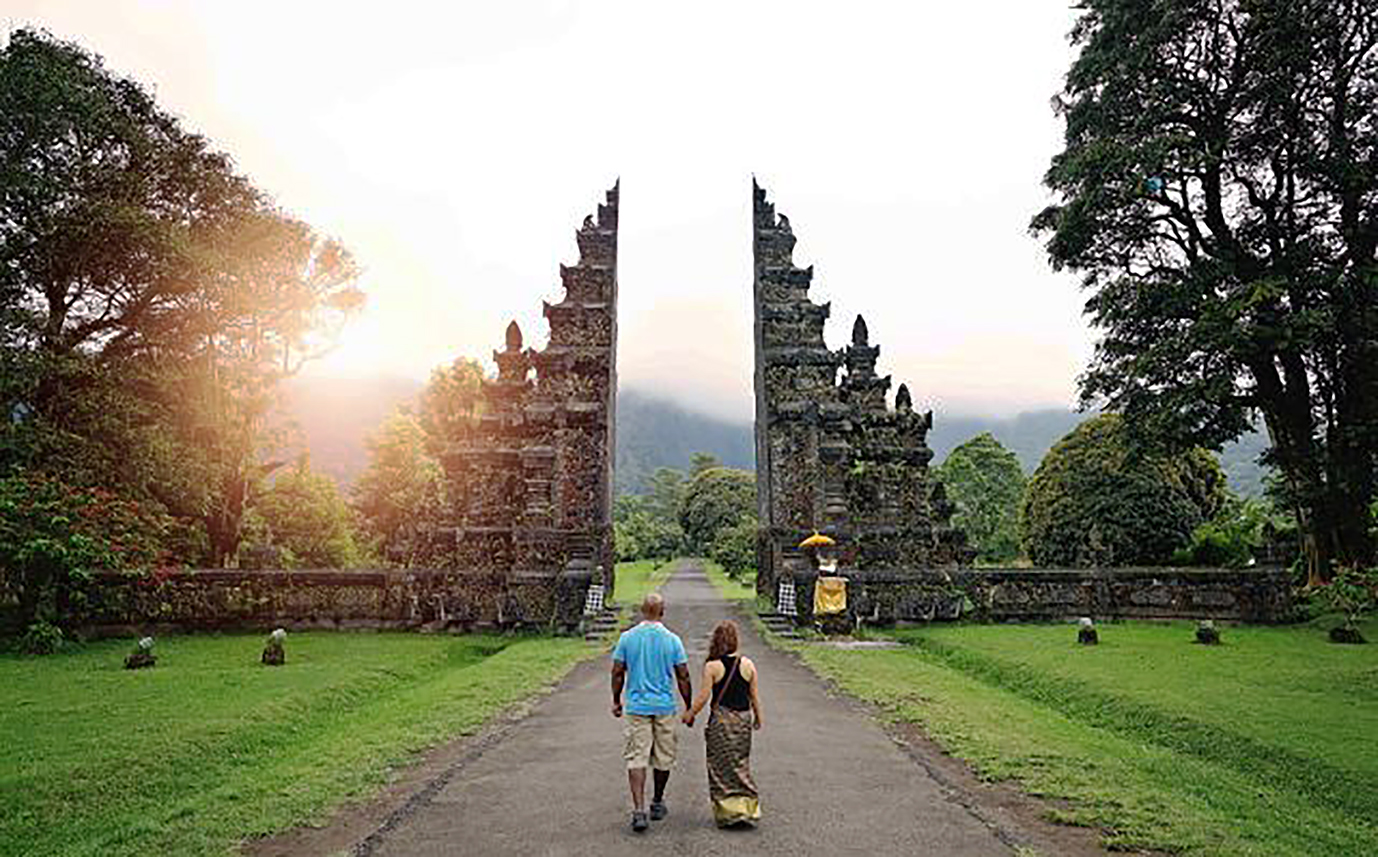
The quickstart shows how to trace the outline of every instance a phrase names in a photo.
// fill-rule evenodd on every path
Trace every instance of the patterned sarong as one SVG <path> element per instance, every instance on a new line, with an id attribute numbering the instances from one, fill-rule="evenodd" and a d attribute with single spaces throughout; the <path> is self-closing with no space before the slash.
<path id="1" fill-rule="evenodd" d="M 779 583 L 777 601 L 777 612 L 790 616 L 797 616 L 796 589 L 795 583 L 791 580 L 781 580 Z"/>
<path id="2" fill-rule="evenodd" d="M 750 772 L 750 755 L 754 717 L 750 711 L 737 711 L 719 706 L 714 711 L 707 725 L 705 733 L 708 778 L 715 821 L 720 828 L 745 823 L 755 823 L 760 817 L 758 793 Z"/>

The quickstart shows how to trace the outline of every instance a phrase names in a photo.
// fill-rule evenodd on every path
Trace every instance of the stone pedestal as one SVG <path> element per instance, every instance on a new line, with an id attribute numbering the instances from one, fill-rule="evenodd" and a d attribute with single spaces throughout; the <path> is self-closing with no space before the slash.
<path id="1" fill-rule="evenodd" d="M 261 661 L 262 665 L 277 666 L 285 664 L 285 651 L 283 645 L 276 642 L 270 641 L 265 647 L 261 657 Z"/>

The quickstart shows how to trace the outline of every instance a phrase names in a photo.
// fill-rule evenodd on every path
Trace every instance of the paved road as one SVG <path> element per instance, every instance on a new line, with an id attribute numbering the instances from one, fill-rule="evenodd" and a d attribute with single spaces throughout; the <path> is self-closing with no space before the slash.
<path id="1" fill-rule="evenodd" d="M 392 829 L 371 838 L 372 853 L 384 855 L 495 854 L 582 855 L 742 855 L 862 854 L 1007 855 L 1012 851 L 889 738 L 876 723 L 850 703 L 830 696 L 817 678 L 787 656 L 768 649 L 752 629 L 743 626 L 743 650 L 759 664 L 767 726 L 756 735 L 752 761 L 763 807 L 763 823 L 753 831 L 718 831 L 712 823 L 705 776 L 702 722 L 680 733 L 680 758 L 666 794 L 671 816 L 640 835 L 630 832 L 625 768 L 621 758 L 621 722 L 610 717 L 607 657 L 579 667 L 502 740 L 465 765 L 447 784 Z M 713 624 L 732 613 L 700 569 L 687 564 L 661 589 L 667 601 L 666 624 L 684 638 L 696 684 Z"/>

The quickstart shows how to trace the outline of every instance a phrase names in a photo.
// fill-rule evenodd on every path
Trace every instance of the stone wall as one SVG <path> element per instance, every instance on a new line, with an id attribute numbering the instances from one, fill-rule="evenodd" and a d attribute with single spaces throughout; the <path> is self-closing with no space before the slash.
<path id="1" fill-rule="evenodd" d="M 559 577 L 437 570 L 339 571 L 264 571 L 210 570 L 178 572 L 146 578 L 103 573 L 88 591 L 81 626 L 96 636 L 188 631 L 295 629 L 382 629 L 452 631 L 515 629 L 563 629 L 578 624 L 581 587 Z M 1185 618 L 1264 623 L 1286 622 L 1295 618 L 1289 574 L 1282 570 L 1136 568 L 1111 570 L 999 569 L 940 571 L 882 570 L 849 572 L 849 610 L 852 620 L 878 625 L 962 619 L 991 622 L 1054 621 L 1089 615 L 1097 620 Z M 814 572 L 796 574 L 800 623 L 809 625 Z"/>
<path id="2" fill-rule="evenodd" d="M 1209 619 L 1255 623 L 1277 623 L 1295 620 L 1290 573 L 1281 569 L 1241 570 L 1179 568 L 1125 568 L 1117 569 L 1030 569 L 884 570 L 844 572 L 848 578 L 848 612 L 853 622 L 882 625 L 893 623 L 964 619 L 987 622 L 1052 621 L 1087 616 L 1097 619 Z M 815 571 L 795 573 L 799 622 L 810 624 Z"/>
<path id="3" fill-rule="evenodd" d="M 88 591 L 81 626 L 94 635 L 131 634 L 173 630 L 192 631 L 277 628 L 471 630 L 524 628 L 563 629 L 579 623 L 583 588 L 563 591 L 568 582 L 549 575 L 512 575 L 500 572 L 461 572 L 441 570 L 336 571 L 270 571 L 206 570 L 177 572 L 144 578 L 115 574 L 100 574 Z"/>

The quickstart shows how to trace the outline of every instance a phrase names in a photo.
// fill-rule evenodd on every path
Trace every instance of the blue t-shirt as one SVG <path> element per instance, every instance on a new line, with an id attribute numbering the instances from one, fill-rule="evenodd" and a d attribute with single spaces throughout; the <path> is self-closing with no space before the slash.
<path id="1" fill-rule="evenodd" d="M 613 653 L 613 660 L 626 665 L 626 703 L 624 709 L 628 714 L 643 715 L 666 715 L 676 713 L 674 669 L 676 665 L 687 664 L 687 656 L 681 639 L 659 622 L 643 622 L 621 635 Z"/>

